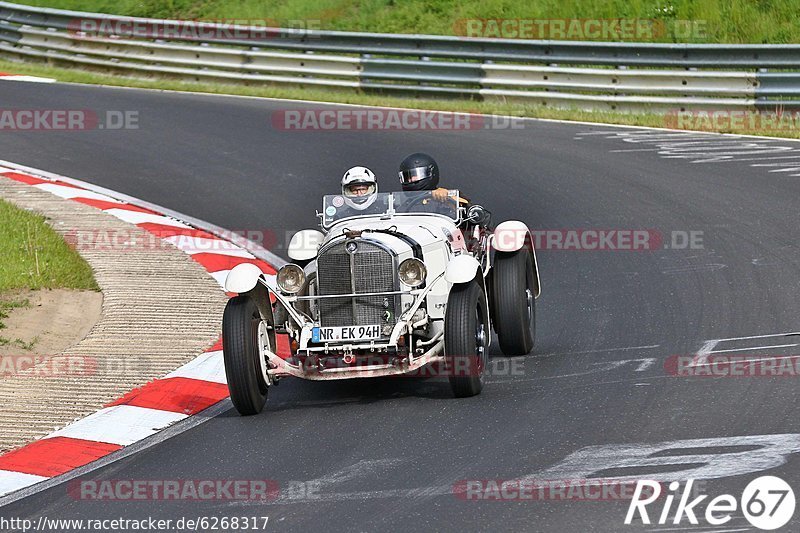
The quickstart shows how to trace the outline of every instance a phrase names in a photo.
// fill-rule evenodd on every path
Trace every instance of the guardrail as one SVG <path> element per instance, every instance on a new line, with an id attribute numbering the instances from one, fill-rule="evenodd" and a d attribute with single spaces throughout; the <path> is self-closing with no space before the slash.
<path id="1" fill-rule="evenodd" d="M 308 87 L 318 86 L 374 92 L 518 101 L 548 106 L 620 111 L 710 109 L 800 109 L 800 45 L 729 45 L 617 43 L 517 40 L 418 35 L 403 35 L 286 29 L 135 18 L 43 8 L 0 2 L 0 55 L 139 76 L 168 76 L 194 81 L 219 81 L 250 84 L 286 84 Z"/>

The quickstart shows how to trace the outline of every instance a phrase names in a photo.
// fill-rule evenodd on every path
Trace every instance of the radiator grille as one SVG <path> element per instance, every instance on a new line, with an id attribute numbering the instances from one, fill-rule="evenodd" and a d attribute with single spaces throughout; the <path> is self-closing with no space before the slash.
<path id="1" fill-rule="evenodd" d="M 364 240 L 357 240 L 358 250 L 353 254 L 348 253 L 344 242 L 328 247 L 317 259 L 317 272 L 320 295 L 326 295 L 357 293 L 385 292 L 395 290 L 396 267 L 393 256 L 388 252 L 379 246 Z M 321 326 L 326 327 L 381 324 L 394 326 L 396 315 L 396 296 L 390 295 L 335 299 L 321 299 L 319 307 Z M 386 320 L 386 311 L 391 313 L 390 320 Z"/>

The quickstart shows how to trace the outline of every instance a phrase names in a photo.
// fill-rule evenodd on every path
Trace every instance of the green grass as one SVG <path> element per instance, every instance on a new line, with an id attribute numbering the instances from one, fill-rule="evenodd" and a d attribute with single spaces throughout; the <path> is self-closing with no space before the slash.
<path id="1" fill-rule="evenodd" d="M 535 1 L 509 0 L 26 0 L 27 4 L 60 8 L 146 17 L 219 20 L 241 19 L 270 20 L 287 27 L 293 21 L 307 21 L 310 26 L 325 29 L 396 33 L 457 34 L 458 21 L 477 18 L 550 19 L 654 19 L 663 23 L 665 30 L 655 41 L 670 42 L 751 43 L 795 43 L 800 30 L 800 11 L 796 0 L 539 0 Z M 683 36 L 684 25 L 674 21 L 696 21 L 698 30 Z"/>
<path id="2" fill-rule="evenodd" d="M 0 199 L 0 284 L 0 330 L 6 328 L 4 321 L 14 309 L 29 307 L 29 300 L 15 297 L 14 293 L 22 290 L 49 289 L 58 288 L 99 290 L 89 265 L 45 222 L 45 218 L 18 208 Z M 14 346 L 23 350 L 32 350 L 38 339 L 24 341 L 20 339 L 11 339 L 0 335 L 0 346 Z"/>
<path id="3" fill-rule="evenodd" d="M 0 294 L 15 290 L 53 288 L 60 288 L 98 290 L 91 268 L 45 221 L 44 217 L 18 208 L 5 201 L 0 200 L 0 278 Z"/>
<path id="4" fill-rule="evenodd" d="M 191 91 L 215 94 L 227 94 L 260 97 L 323 101 L 363 105 L 505 115 L 525 117 L 656 127 L 673 127 L 664 115 L 653 113 L 629 113 L 560 109 L 529 104 L 463 100 L 445 100 L 399 97 L 384 95 L 369 95 L 347 90 L 304 88 L 296 88 L 284 86 L 249 86 L 229 84 L 197 83 L 165 79 L 141 79 L 69 69 L 52 67 L 42 63 L 19 63 L 0 60 L 0 72 L 4 72 L 56 78 L 63 82 L 94 84 L 162 90 Z M 728 129 L 704 130 L 731 133 L 793 138 L 800 138 L 800 129 L 765 130 L 761 129 L 743 128 L 732 131 Z"/>

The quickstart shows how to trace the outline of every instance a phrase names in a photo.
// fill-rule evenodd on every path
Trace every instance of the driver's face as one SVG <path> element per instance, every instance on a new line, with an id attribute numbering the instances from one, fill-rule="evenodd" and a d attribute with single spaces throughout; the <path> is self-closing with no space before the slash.
<path id="1" fill-rule="evenodd" d="M 367 194 L 369 190 L 369 186 L 361 184 L 357 184 L 350 187 L 350 192 L 355 196 L 363 196 Z"/>

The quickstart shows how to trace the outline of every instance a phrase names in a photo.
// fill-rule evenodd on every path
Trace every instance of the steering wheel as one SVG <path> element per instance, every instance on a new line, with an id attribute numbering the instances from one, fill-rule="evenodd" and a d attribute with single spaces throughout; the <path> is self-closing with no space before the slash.
<path id="1" fill-rule="evenodd" d="M 409 200 L 404 207 L 404 209 L 409 210 L 420 205 L 426 205 L 429 201 L 436 202 L 430 194 L 426 195 L 422 194 L 419 197 Z"/>

